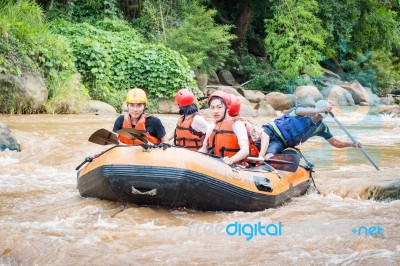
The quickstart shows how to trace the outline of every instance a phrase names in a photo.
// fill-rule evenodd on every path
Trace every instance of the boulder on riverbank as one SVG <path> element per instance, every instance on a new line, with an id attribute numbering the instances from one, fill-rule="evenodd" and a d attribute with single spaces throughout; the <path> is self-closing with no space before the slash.
<path id="1" fill-rule="evenodd" d="M 93 113 L 97 115 L 112 115 L 117 114 L 117 113 L 114 107 L 104 102 L 95 100 L 90 100 L 89 102 L 89 106 L 80 112 L 84 114 Z"/>
<path id="2" fill-rule="evenodd" d="M 0 124 L 0 151 L 3 151 L 7 149 L 20 152 L 21 151 L 20 146 L 15 138 L 11 133 L 11 132 L 7 126 L 1 123 Z"/>

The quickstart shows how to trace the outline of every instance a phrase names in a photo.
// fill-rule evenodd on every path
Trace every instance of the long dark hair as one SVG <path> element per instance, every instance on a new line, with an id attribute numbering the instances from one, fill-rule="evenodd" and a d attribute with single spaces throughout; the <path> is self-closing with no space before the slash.
<path id="1" fill-rule="evenodd" d="M 188 106 L 182 107 L 180 107 L 179 110 L 179 114 L 182 115 L 186 115 L 184 116 L 188 115 L 198 112 L 198 108 L 196 104 L 193 104 Z"/>

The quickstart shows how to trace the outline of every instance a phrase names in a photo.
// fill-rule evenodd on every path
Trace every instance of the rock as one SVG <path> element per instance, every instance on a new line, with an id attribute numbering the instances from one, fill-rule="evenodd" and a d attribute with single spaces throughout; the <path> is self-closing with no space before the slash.
<path id="1" fill-rule="evenodd" d="M 305 105 L 305 100 L 310 101 L 309 98 L 310 97 L 316 102 L 323 99 L 323 97 L 322 95 L 317 88 L 318 87 L 312 86 L 300 86 L 296 88 L 294 95 L 297 96 L 298 100 L 298 103 L 304 103 Z"/>
<path id="2" fill-rule="evenodd" d="M 376 100 L 369 88 L 365 88 L 356 80 L 352 82 L 345 82 L 338 84 L 340 86 L 350 92 L 355 103 L 356 104 L 360 104 L 361 102 L 365 102 L 369 104 L 370 105 L 374 105 L 376 101 Z"/>
<path id="3" fill-rule="evenodd" d="M 323 73 L 324 71 L 324 76 L 333 78 L 339 80 L 341 79 L 339 75 L 338 75 L 332 71 L 324 68 L 322 68 Z"/>
<path id="4" fill-rule="evenodd" d="M 400 96 L 400 89 L 396 89 L 394 90 L 393 90 L 389 93 L 397 96 Z"/>
<path id="5" fill-rule="evenodd" d="M 36 74 L 30 73 L 24 73 L 21 78 L 20 83 L 20 90 L 22 94 L 23 97 L 27 98 L 32 100 L 32 104 L 31 108 L 35 111 L 41 108 L 45 101 L 47 100 L 48 96 L 48 91 L 46 86 L 42 77 Z"/>
<path id="6" fill-rule="evenodd" d="M 258 116 L 275 116 L 277 115 L 275 110 L 274 109 L 271 105 L 266 103 L 266 101 L 263 101 L 258 104 L 257 104 L 255 108 L 257 111 Z"/>
<path id="7" fill-rule="evenodd" d="M 235 86 L 233 85 L 238 85 L 230 71 L 226 70 L 221 70 L 218 74 L 219 79 L 222 84 L 226 85 Z"/>
<path id="8" fill-rule="evenodd" d="M 205 94 L 207 93 L 207 90 L 208 76 L 206 73 L 197 73 L 195 79 L 196 77 L 197 84 L 200 90 Z"/>
<path id="9" fill-rule="evenodd" d="M 173 98 L 171 99 L 160 99 L 158 102 L 158 113 L 163 114 L 179 114 L 179 108 L 175 102 L 175 99 Z"/>
<path id="10" fill-rule="evenodd" d="M 383 105 L 392 105 L 394 102 L 392 97 L 381 97 L 380 100 L 380 104 Z"/>
<path id="11" fill-rule="evenodd" d="M 11 133 L 11 132 L 7 126 L 1 123 L 0 124 L 0 151 L 7 149 L 20 152 L 21 151 L 20 146 L 17 141 Z"/>
<path id="12" fill-rule="evenodd" d="M 214 72 L 208 75 L 208 83 L 206 84 L 216 85 L 220 84 L 220 81 L 217 74 Z"/>
<path id="13" fill-rule="evenodd" d="M 117 114 L 117 113 L 114 107 L 107 103 L 101 101 L 95 100 L 90 100 L 89 103 L 89 107 L 82 109 L 81 113 L 94 113 L 98 115 L 113 115 Z"/>
<path id="14" fill-rule="evenodd" d="M 10 75 L 0 75 L 0 93 L 5 96 L 0 102 L 0 112 L 11 112 L 34 113 L 38 112 L 41 110 L 44 103 L 48 97 L 48 91 L 43 79 L 39 74 L 33 73 L 23 73 L 21 77 Z"/>
<path id="15" fill-rule="evenodd" d="M 380 109 L 380 113 L 389 114 L 393 116 L 393 117 L 397 116 L 398 118 L 400 115 L 400 106 L 398 105 L 383 105 L 379 106 Z"/>
<path id="16" fill-rule="evenodd" d="M 312 96 L 305 96 L 300 99 L 302 100 L 298 100 L 298 104 L 308 105 L 309 106 L 315 106 L 316 102 Z"/>
<path id="17" fill-rule="evenodd" d="M 264 100 L 266 102 L 262 104 L 269 104 L 276 110 L 282 111 L 287 110 L 295 106 L 297 102 L 297 98 L 295 95 L 289 94 L 284 94 L 280 92 L 270 92 L 272 93 L 268 93 L 263 100 L 259 103 L 261 104 Z"/>
<path id="18" fill-rule="evenodd" d="M 256 117 L 258 115 L 257 112 L 252 106 L 248 105 L 243 105 L 245 106 L 242 106 L 240 111 L 239 116 L 244 117 Z"/>
<path id="19" fill-rule="evenodd" d="M 241 96 L 243 97 L 236 89 L 230 86 L 218 85 L 220 86 L 208 86 L 209 90 L 208 88 L 207 96 L 208 96 L 215 91 L 220 90 L 224 91 L 228 93 L 233 94 L 237 96 Z"/>
<path id="20" fill-rule="evenodd" d="M 247 90 L 240 88 L 237 91 L 248 100 L 252 103 L 258 103 L 265 98 L 265 94 L 262 92 L 258 90 Z"/>
<path id="21" fill-rule="evenodd" d="M 341 87 L 337 85 L 332 86 L 321 89 L 321 93 L 327 101 L 328 101 L 334 106 L 354 106 L 355 104 L 351 94 L 348 91 Z"/>
<path id="22" fill-rule="evenodd" d="M 199 113 L 205 117 L 210 117 L 212 116 L 211 111 L 209 108 L 205 108 L 207 109 L 203 109 L 199 110 Z"/>

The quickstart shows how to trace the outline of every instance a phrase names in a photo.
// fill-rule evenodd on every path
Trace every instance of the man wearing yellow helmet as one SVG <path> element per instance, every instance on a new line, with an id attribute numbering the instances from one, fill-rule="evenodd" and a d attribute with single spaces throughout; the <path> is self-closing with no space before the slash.
<path id="1" fill-rule="evenodd" d="M 145 113 L 145 109 L 148 102 L 146 94 L 144 90 L 137 88 L 129 90 L 126 96 L 126 102 L 128 110 L 128 114 L 122 115 L 117 118 L 114 124 L 113 131 L 116 132 L 123 128 L 134 128 L 144 133 L 150 143 L 157 144 L 167 141 L 166 132 L 164 127 L 162 124 L 160 119 L 154 116 Z M 124 143 L 134 145 L 139 145 L 144 143 L 137 140 L 130 140 L 122 136 L 119 136 L 120 141 Z"/>

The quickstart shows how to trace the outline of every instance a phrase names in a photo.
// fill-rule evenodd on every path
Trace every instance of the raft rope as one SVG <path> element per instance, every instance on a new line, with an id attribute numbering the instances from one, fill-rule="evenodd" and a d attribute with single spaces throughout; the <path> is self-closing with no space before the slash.
<path id="1" fill-rule="evenodd" d="M 143 144 L 139 146 L 143 147 L 146 150 L 150 149 L 163 148 L 161 149 L 166 150 L 168 148 L 173 147 L 173 146 L 167 143 L 163 143 L 163 142 L 159 144 Z"/>
<path id="2" fill-rule="evenodd" d="M 318 194 L 321 194 L 317 187 L 316 186 L 313 176 L 313 173 L 315 173 L 314 169 L 313 171 L 314 165 L 315 164 L 313 164 L 305 158 L 305 157 L 301 152 L 299 148 L 293 147 L 293 149 L 297 151 L 299 153 L 306 163 L 305 167 L 304 165 L 303 167 L 308 170 L 310 170 L 310 177 L 315 188 Z"/>

